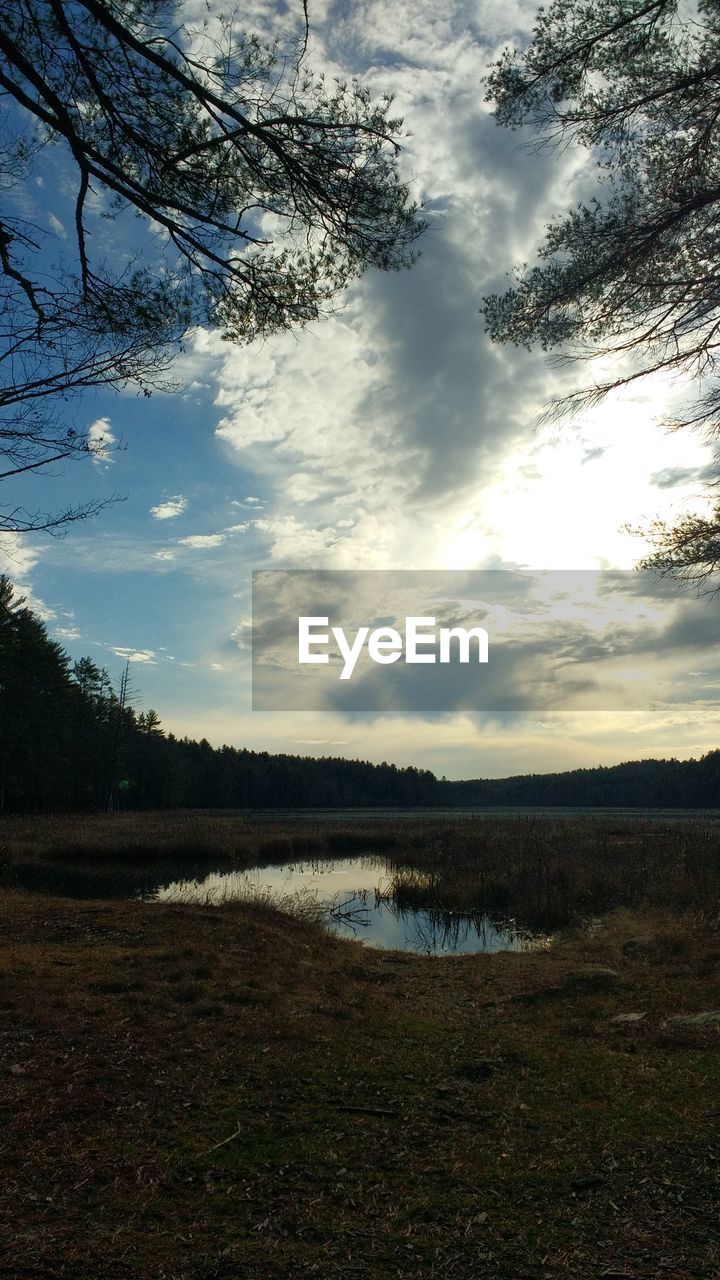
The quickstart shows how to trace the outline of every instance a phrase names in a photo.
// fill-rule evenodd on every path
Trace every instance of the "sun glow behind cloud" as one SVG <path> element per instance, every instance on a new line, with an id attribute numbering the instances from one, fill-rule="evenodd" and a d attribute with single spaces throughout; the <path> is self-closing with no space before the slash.
<path id="1" fill-rule="evenodd" d="M 600 567 L 630 569 L 651 550 L 651 542 L 641 532 L 661 510 L 668 520 L 690 509 L 708 515 L 712 502 L 697 478 L 711 460 L 710 450 L 703 440 L 663 431 L 653 421 L 660 397 L 649 398 L 639 412 L 637 402 L 604 405 L 591 418 L 557 431 L 542 430 L 532 441 L 514 448 L 504 460 L 495 479 L 481 494 L 476 510 L 461 512 L 438 547 L 438 559 L 455 568 L 475 568 L 489 557 L 503 563 L 539 568 L 582 569 Z M 661 495 L 657 482 L 657 474 L 672 474 L 687 469 L 690 477 Z"/>

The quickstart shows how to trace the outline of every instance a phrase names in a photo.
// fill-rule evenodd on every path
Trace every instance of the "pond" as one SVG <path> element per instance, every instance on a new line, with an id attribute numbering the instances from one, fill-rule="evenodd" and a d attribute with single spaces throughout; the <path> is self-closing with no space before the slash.
<path id="1" fill-rule="evenodd" d="M 22 888 L 80 898 L 136 898 L 149 901 L 219 905 L 225 902 L 258 899 L 283 907 L 304 907 L 322 918 L 330 930 L 339 936 L 357 938 L 369 946 L 433 955 L 522 950 L 537 946 L 540 940 L 514 921 L 497 921 L 480 912 L 451 911 L 423 902 L 423 872 L 406 873 L 399 887 L 397 869 L 381 854 L 319 860 L 315 859 L 239 870 L 223 867 L 209 870 L 207 865 L 166 863 L 135 868 L 128 865 L 100 869 L 97 863 L 68 866 L 36 863 L 13 866 L 13 880 Z"/>
<path id="2" fill-rule="evenodd" d="M 340 936 L 356 937 L 371 946 L 430 954 L 461 954 L 527 948 L 534 941 L 511 921 L 497 922 L 477 912 L 468 914 L 402 903 L 392 891 L 394 870 L 384 856 L 353 857 L 313 860 L 253 868 L 249 870 L 211 873 L 201 880 L 178 880 L 159 889 L 155 895 L 158 900 L 211 903 L 257 897 L 276 903 L 309 901 L 322 905 L 327 926 Z M 416 873 L 416 879 L 421 881 L 423 873 Z"/>

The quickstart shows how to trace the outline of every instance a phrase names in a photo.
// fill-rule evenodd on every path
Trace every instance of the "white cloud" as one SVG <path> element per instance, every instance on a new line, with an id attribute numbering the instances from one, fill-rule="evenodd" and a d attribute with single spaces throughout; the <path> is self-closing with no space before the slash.
<path id="1" fill-rule="evenodd" d="M 494 480 L 512 446 L 531 442 L 533 421 L 552 384 L 541 357 L 494 347 L 484 335 L 479 309 L 483 293 L 499 286 L 519 254 L 530 254 L 544 222 L 568 200 L 568 191 L 582 166 L 579 157 L 518 156 L 514 137 L 490 120 L 480 86 L 489 58 L 482 17 L 468 4 L 454 3 L 439 12 L 430 2 L 391 9 L 375 1 L 345 9 L 333 6 L 326 30 L 325 69 L 360 73 L 376 94 L 389 87 L 411 131 L 402 163 L 417 192 L 426 200 L 432 225 L 420 246 L 422 257 L 410 273 L 368 273 L 346 299 L 342 313 L 301 333 L 279 336 L 249 352 L 226 346 L 216 370 L 219 439 L 231 449 L 240 466 L 261 478 L 267 514 L 255 527 L 267 540 L 267 554 L 274 562 L 372 567 L 437 565 L 448 522 L 458 507 L 474 507 Z M 480 546 L 477 563 L 488 553 Z"/>
<path id="2" fill-rule="evenodd" d="M 244 651 L 250 651 L 252 646 L 252 619 L 246 618 L 239 623 L 232 632 L 230 637 L 239 650 Z"/>
<path id="3" fill-rule="evenodd" d="M 175 518 L 181 515 L 186 510 L 188 503 L 188 499 L 181 495 L 176 495 L 165 499 L 156 506 L 151 507 L 149 513 L 154 519 L 161 520 L 166 520 Z"/>
<path id="4" fill-rule="evenodd" d="M 224 534 L 220 533 L 206 535 L 192 535 L 178 539 L 179 545 L 187 546 L 195 549 L 208 548 L 218 546 L 224 542 Z"/>
<path id="5" fill-rule="evenodd" d="M 26 576 L 35 566 L 39 559 L 39 552 L 37 546 L 30 545 L 18 534 L 0 531 L 0 570 L 8 576 L 15 584 L 23 582 Z"/>
<path id="6" fill-rule="evenodd" d="M 21 597 L 29 608 L 45 623 L 53 621 L 57 616 L 57 612 L 36 595 L 30 582 L 30 575 L 40 560 L 40 551 L 37 544 L 30 544 L 22 535 L 0 530 L 0 574 L 4 574 L 13 583 L 15 604 Z"/>
<path id="7" fill-rule="evenodd" d="M 138 650 L 125 647 L 108 645 L 112 653 L 126 661 L 142 664 L 147 664 L 154 665 L 156 660 L 155 650 Z"/>
<path id="8" fill-rule="evenodd" d="M 320 745 L 339 746 L 344 745 L 348 745 L 349 740 L 345 739 L 309 738 L 301 738 L 297 739 L 290 739 L 297 745 L 309 745 L 313 746 Z"/>
<path id="9" fill-rule="evenodd" d="M 48 214 L 48 220 L 54 232 L 60 237 L 67 240 L 67 232 L 64 225 L 54 213 L 50 212 Z"/>
<path id="10" fill-rule="evenodd" d="M 231 504 L 232 506 L 240 508 L 250 507 L 256 510 L 256 511 L 262 508 L 265 504 L 261 502 L 258 498 L 252 497 L 248 497 L 242 501 L 237 500 L 233 500 Z"/>
<path id="11" fill-rule="evenodd" d="M 110 418 L 102 417 L 95 420 L 88 429 L 87 435 L 90 451 L 96 464 L 104 462 L 108 463 L 112 461 L 110 454 L 112 447 L 116 442 L 116 438 L 111 429 Z"/>
<path id="12" fill-rule="evenodd" d="M 347 297 L 341 313 L 300 333 L 282 335 L 247 350 L 201 342 L 216 355 L 218 437 L 241 468 L 262 482 L 237 505 L 259 508 L 258 491 L 264 494 L 263 514 L 253 525 L 267 560 L 292 566 L 347 567 L 470 567 L 501 563 L 568 564 L 568 529 L 572 528 L 572 565 L 630 564 L 643 548 L 618 527 L 658 513 L 664 497 L 638 478 L 651 430 L 635 427 L 641 417 L 646 423 L 665 391 L 601 408 L 582 424 L 582 458 L 573 424 L 537 433 L 536 420 L 545 403 L 589 374 L 587 368 L 551 373 L 542 355 L 490 344 L 479 309 L 484 294 L 503 289 L 514 263 L 532 258 L 546 223 L 596 180 L 596 170 L 581 151 L 535 153 L 524 148 L 518 135 L 497 127 L 483 99 L 482 77 L 506 40 L 525 36 L 535 20 L 535 3 L 455 0 L 440 10 L 429 0 L 389 8 L 380 0 L 362 0 L 354 6 L 331 5 L 326 28 L 315 20 L 316 66 L 344 74 L 358 72 L 376 94 L 389 87 L 410 132 L 401 164 L 427 209 L 432 225 L 420 245 L 421 259 L 409 273 L 368 273 Z M 609 472 L 627 477 L 608 502 Z M 582 460 L 587 460 L 582 485 L 575 484 Z M 665 446 L 656 438 L 655 454 L 666 456 Z"/>

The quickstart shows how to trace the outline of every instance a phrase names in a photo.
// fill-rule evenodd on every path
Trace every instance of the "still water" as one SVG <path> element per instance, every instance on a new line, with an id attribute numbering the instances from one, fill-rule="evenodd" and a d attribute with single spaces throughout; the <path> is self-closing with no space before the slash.
<path id="1" fill-rule="evenodd" d="M 498 922 L 476 912 L 470 915 L 442 910 L 399 905 L 390 892 L 392 871 L 384 857 L 362 857 L 302 861 L 281 865 L 258 867 L 243 871 L 214 872 L 201 879 L 177 880 L 160 888 L 151 895 L 157 901 L 214 904 L 241 899 L 261 898 L 281 906 L 295 902 L 317 904 L 329 929 L 340 936 L 357 938 L 371 946 L 431 955 L 471 953 L 526 949 L 537 942 L 511 922 Z"/>
<path id="2" fill-rule="evenodd" d="M 421 905 L 424 874 L 419 870 L 401 878 L 398 892 L 397 870 L 384 855 L 368 855 L 309 860 L 237 870 L 227 864 L 208 869 L 208 862 L 171 860 L 138 864 L 123 861 L 115 864 L 40 862 L 15 864 L 7 870 L 8 882 L 26 890 L 88 900 L 116 899 L 220 905 L 224 902 L 259 899 L 285 909 L 305 908 L 312 917 L 319 918 L 338 936 L 355 938 L 370 946 L 429 955 L 442 955 L 529 949 L 543 941 L 522 928 L 517 921 L 497 921 L 479 911 L 465 912 Z"/>

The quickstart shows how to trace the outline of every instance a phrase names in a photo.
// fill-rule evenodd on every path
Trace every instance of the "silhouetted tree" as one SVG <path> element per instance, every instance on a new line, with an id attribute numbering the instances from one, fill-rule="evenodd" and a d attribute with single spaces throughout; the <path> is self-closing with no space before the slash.
<path id="1" fill-rule="evenodd" d="M 514 129 L 529 123 L 539 134 L 541 144 L 565 146 L 573 141 L 588 148 L 598 164 L 598 195 L 550 224 L 540 253 L 541 265 L 519 268 L 512 288 L 483 300 L 487 326 L 493 339 L 527 347 L 562 348 L 570 356 L 584 359 L 610 354 L 626 358 L 609 379 L 569 395 L 558 407 L 566 412 L 598 402 L 608 391 L 654 373 L 691 373 L 697 381 L 698 397 L 672 425 L 702 425 L 719 431 L 720 385 L 717 376 L 720 323 L 720 10 L 714 0 L 702 0 L 692 9 L 672 0 L 555 0 L 539 13 L 531 41 L 524 51 L 506 50 L 488 78 L 488 95 L 499 123 Z M 675 530 L 658 525 L 653 529 L 659 548 L 646 564 L 683 578 L 692 570 L 715 572 L 720 507 L 710 522 L 688 519 Z"/>
<path id="2" fill-rule="evenodd" d="M 197 742 L 164 734 L 156 710 L 135 714 L 132 706 L 128 663 L 115 692 L 106 671 L 89 658 L 82 658 L 70 669 L 69 659 L 22 600 L 16 600 L 10 582 L 0 576 L 0 808 L 10 811 L 115 810 L 120 807 L 265 808 L 433 804 L 437 782 L 430 772 L 342 759 L 316 759 L 249 751 L 225 745 L 215 750 L 206 739 Z"/>

